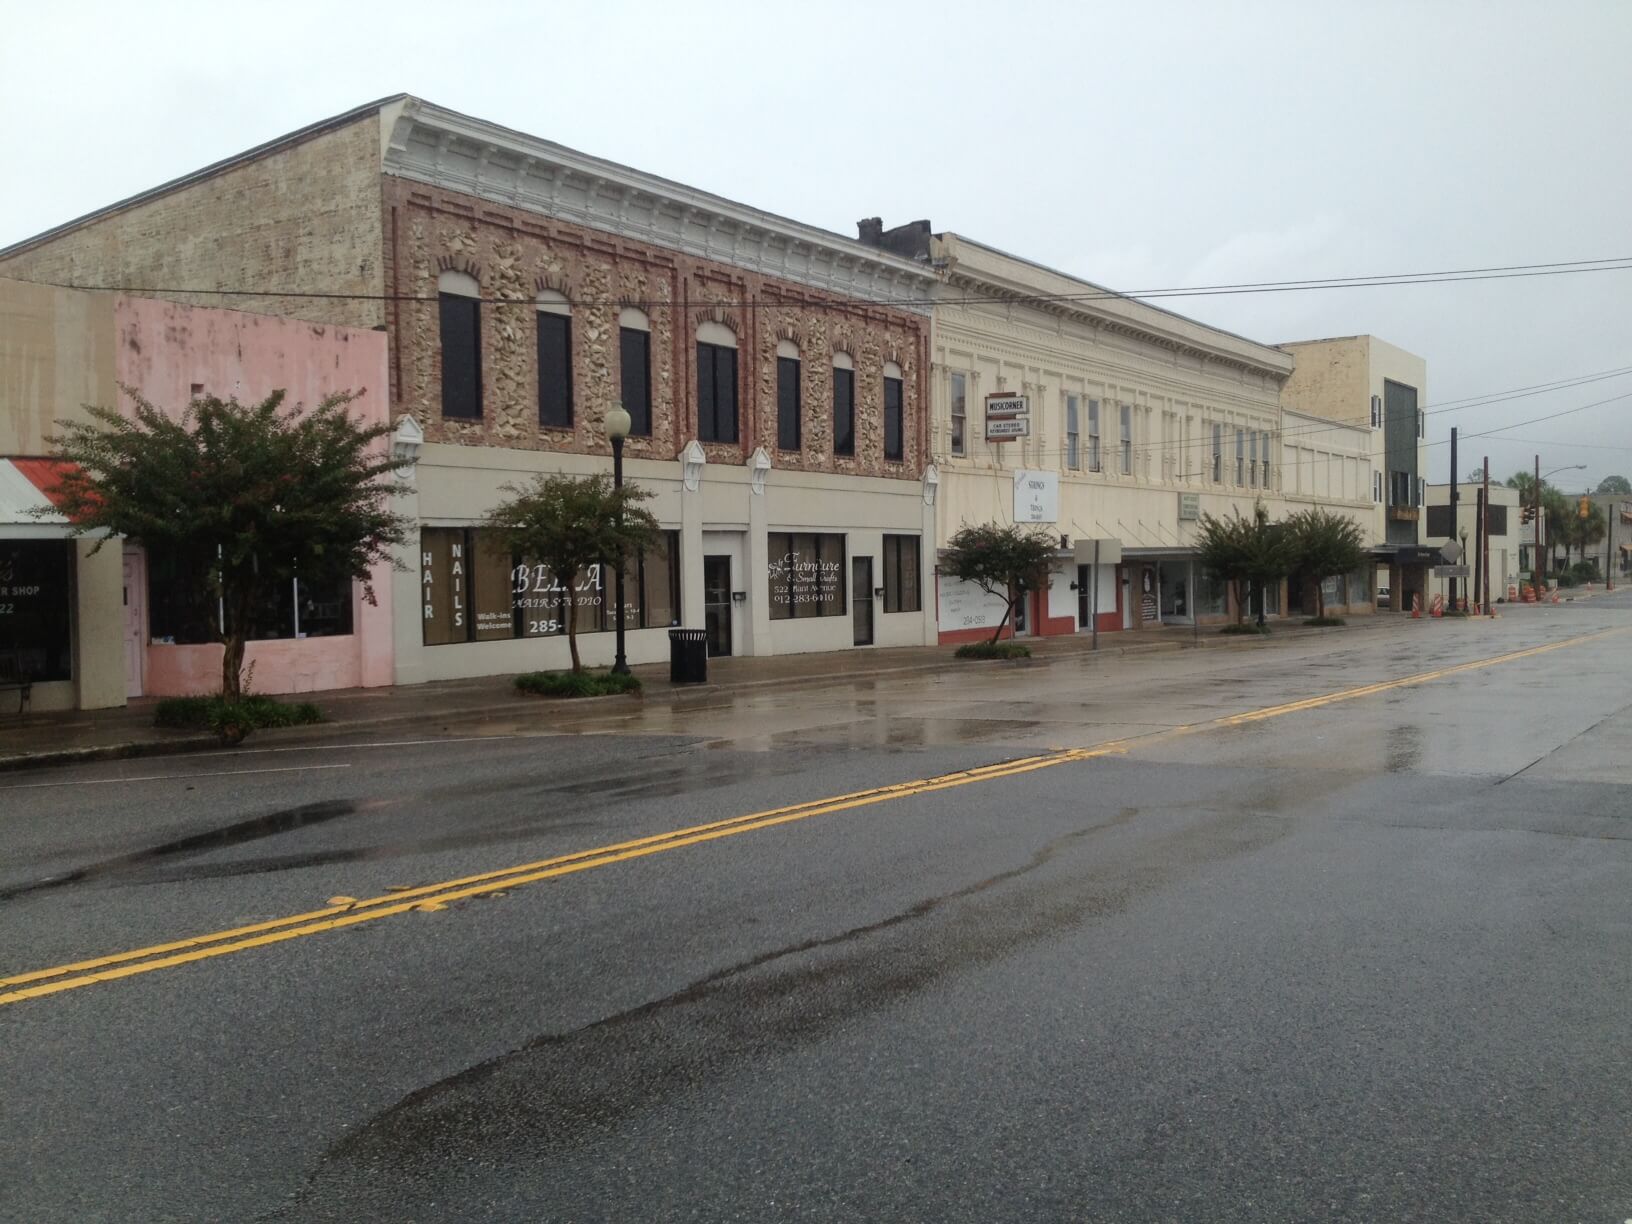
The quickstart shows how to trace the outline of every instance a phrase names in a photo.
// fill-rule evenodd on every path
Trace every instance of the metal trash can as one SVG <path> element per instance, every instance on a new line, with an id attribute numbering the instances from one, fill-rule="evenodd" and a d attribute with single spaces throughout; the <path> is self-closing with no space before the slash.
<path id="1" fill-rule="evenodd" d="M 707 683 L 707 638 L 705 630 L 693 629 L 670 629 L 669 633 L 671 664 L 670 680 L 674 684 Z"/>

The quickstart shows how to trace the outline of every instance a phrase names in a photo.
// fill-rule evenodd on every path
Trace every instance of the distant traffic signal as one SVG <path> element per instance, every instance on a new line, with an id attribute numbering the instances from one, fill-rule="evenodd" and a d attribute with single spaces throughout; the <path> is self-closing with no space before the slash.
<path id="1" fill-rule="evenodd" d="M 1521 524 L 1528 525 L 1535 519 L 1535 508 L 1531 505 L 1527 504 L 1521 507 Z"/>

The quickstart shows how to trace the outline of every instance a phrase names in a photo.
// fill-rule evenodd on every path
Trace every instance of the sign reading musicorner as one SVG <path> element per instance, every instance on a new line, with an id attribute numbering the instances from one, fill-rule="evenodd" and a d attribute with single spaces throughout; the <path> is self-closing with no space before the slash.
<path id="1" fill-rule="evenodd" d="M 1026 396 L 1002 392 L 996 392 L 985 396 L 986 437 L 988 441 L 1002 441 L 1030 436 L 1029 400 Z"/>

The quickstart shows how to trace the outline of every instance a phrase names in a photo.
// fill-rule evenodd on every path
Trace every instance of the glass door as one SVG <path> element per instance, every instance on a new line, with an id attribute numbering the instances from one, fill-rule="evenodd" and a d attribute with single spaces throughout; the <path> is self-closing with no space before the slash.
<path id="1" fill-rule="evenodd" d="M 711 657 L 732 655 L 732 609 L 730 576 L 732 559 L 727 555 L 704 555 L 705 628 L 707 639 L 707 654 Z"/>
<path id="2" fill-rule="evenodd" d="M 874 602 L 872 572 L 872 557 L 852 557 L 853 644 L 858 646 L 871 645 L 874 640 L 873 618 L 874 614 Z"/>

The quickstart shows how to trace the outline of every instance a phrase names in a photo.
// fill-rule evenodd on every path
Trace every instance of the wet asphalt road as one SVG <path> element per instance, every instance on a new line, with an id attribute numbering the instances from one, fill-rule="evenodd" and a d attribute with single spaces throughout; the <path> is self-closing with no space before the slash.
<path id="1" fill-rule="evenodd" d="M 700 702 L 683 714 L 607 707 L 559 716 L 560 736 L 519 724 L 474 724 L 430 743 L 350 742 L 285 752 L 271 736 L 237 753 L 128 762 L 0 778 L 0 978 L 370 898 L 853 791 L 1070 749 L 1112 745 L 1104 754 L 790 820 L 479 896 L 0 1006 L 0 1220 L 1337 1220 L 1622 1221 L 1632 1216 L 1632 851 L 1632 597 L 1620 595 L 1476 624 L 1397 625 L 1291 644 L 805 688 Z M 1228 726 L 1213 720 L 1613 630 L 1627 632 Z"/>

